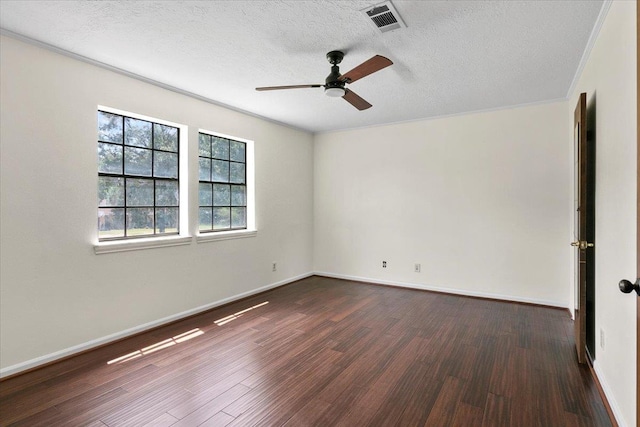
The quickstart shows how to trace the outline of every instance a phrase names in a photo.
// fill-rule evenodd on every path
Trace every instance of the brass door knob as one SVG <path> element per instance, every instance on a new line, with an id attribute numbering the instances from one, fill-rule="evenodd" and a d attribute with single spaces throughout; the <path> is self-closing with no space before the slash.
<path id="1" fill-rule="evenodd" d="M 586 249 L 589 247 L 594 247 L 594 245 L 593 243 L 589 243 L 585 241 L 573 241 L 575 242 L 571 242 L 571 246 L 578 247 L 580 248 L 578 249 Z"/>

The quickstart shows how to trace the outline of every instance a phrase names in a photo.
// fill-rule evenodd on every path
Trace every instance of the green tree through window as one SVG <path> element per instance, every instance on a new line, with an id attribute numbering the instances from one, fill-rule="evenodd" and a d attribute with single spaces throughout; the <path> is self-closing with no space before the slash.
<path id="1" fill-rule="evenodd" d="M 247 229 L 247 198 L 246 175 L 246 143 L 200 132 L 199 137 L 199 230 L 203 232 Z"/>
<path id="2" fill-rule="evenodd" d="M 98 232 L 100 240 L 179 234 L 179 128 L 98 110 Z"/>

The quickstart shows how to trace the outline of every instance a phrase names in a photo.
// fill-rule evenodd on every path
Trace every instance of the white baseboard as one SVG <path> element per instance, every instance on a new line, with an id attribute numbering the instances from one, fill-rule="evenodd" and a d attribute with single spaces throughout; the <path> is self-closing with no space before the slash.
<path id="1" fill-rule="evenodd" d="M 566 304 L 556 301 L 552 301 L 496 294 L 443 287 L 421 284 L 376 279 L 325 272 L 315 271 L 314 275 L 369 283 L 414 289 L 431 291 L 435 292 L 476 297 L 514 302 L 518 302 L 534 304 L 568 309 Z"/>
<path id="2" fill-rule="evenodd" d="M 602 388 L 619 427 L 627 427 L 627 424 L 625 423 L 618 405 L 613 396 L 613 394 L 606 380 L 604 375 L 600 369 L 597 361 L 593 361 L 593 368 Z"/>
<path id="3" fill-rule="evenodd" d="M 293 282 L 312 276 L 312 272 L 304 274 L 273 283 L 256 289 L 239 294 L 179 313 L 103 337 L 36 358 L 1 369 L 0 370 L 0 378 L 5 377 L 55 361 L 120 339 L 169 323 L 206 311 L 219 306 Z"/>

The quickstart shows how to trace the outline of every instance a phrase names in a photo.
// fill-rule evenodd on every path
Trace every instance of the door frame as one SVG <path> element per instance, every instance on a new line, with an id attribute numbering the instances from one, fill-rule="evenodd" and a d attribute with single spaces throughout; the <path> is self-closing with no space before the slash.
<path id="1" fill-rule="evenodd" d="M 574 288 L 575 295 L 574 318 L 574 330 L 576 350 L 578 362 L 582 364 L 587 363 L 586 344 L 586 292 L 587 270 L 587 246 L 582 247 L 582 242 L 587 242 L 588 202 L 588 158 L 586 116 L 586 93 L 580 93 L 574 113 L 574 149 L 577 156 L 577 164 L 574 164 L 575 174 L 574 192 L 578 191 L 574 196 L 574 201 L 577 196 L 577 211 L 574 215 L 574 243 L 576 256 L 574 258 L 575 267 Z"/>
<path id="2" fill-rule="evenodd" d="M 637 146 L 636 173 L 636 187 L 637 191 L 636 202 L 636 277 L 640 277 L 640 70 L 640 6 L 636 0 L 636 97 L 636 142 Z M 640 423 L 640 295 L 636 297 L 636 423 Z"/>

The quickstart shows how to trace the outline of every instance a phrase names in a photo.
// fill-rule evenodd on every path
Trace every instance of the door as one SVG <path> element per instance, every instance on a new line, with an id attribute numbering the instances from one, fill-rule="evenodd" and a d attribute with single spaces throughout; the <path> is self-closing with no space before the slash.
<path id="1" fill-rule="evenodd" d="M 587 142 L 586 111 L 586 93 L 581 93 L 574 114 L 574 169 L 575 173 L 574 186 L 574 241 L 570 244 L 575 247 L 574 264 L 575 275 L 574 280 L 574 317 L 575 339 L 578 363 L 585 363 L 587 359 L 586 350 L 587 300 L 586 296 L 588 275 L 588 253 L 593 251 L 593 242 L 587 240 L 591 237 L 587 235 L 588 225 L 593 219 L 589 212 L 593 202 L 589 197 L 588 178 L 594 174 L 589 170 L 592 163 L 589 158 L 589 152 Z"/>
<path id="2" fill-rule="evenodd" d="M 620 290 L 625 293 L 632 294 L 636 299 L 636 398 L 636 423 L 640 426 L 640 128 L 637 123 L 640 123 L 640 83 L 637 86 L 637 117 L 636 122 L 637 144 L 637 166 L 636 179 L 637 191 L 636 214 L 636 228 L 637 232 L 636 239 L 636 279 L 635 283 L 625 279 L 621 280 L 619 284 Z M 636 6 L 637 13 L 636 18 L 637 40 L 637 81 L 640 82 L 640 8 L 637 1 Z"/>

